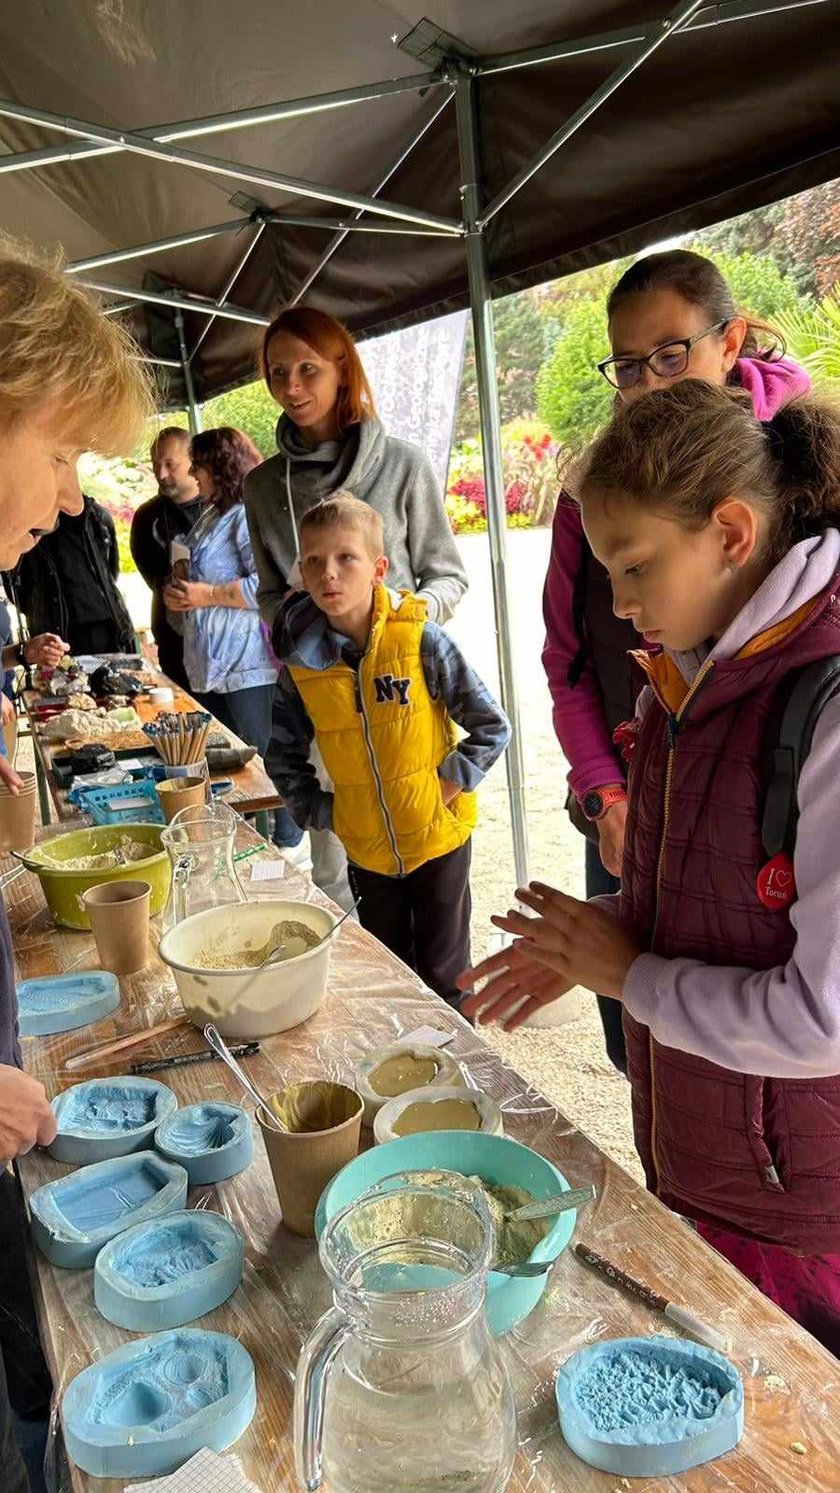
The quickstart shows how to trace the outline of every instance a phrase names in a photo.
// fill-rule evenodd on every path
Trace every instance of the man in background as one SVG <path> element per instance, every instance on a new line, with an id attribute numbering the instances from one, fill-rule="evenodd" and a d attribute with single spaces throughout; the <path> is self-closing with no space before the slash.
<path id="1" fill-rule="evenodd" d="M 55 528 L 19 561 L 14 577 L 17 604 L 26 616 L 30 635 L 53 634 L 64 640 L 73 655 L 135 653 L 137 636 L 117 582 L 119 571 L 119 552 L 114 520 L 104 507 L 85 494 L 80 514 L 61 513 Z"/>
<path id="2" fill-rule="evenodd" d="M 190 433 L 185 428 L 171 426 L 161 429 L 152 445 L 150 455 L 159 490 L 158 494 L 138 508 L 133 519 L 130 538 L 131 552 L 138 569 L 152 592 L 152 630 L 157 646 L 159 664 L 164 673 L 183 688 L 190 690 L 184 667 L 182 639 L 169 622 L 163 599 L 163 591 L 171 576 L 171 544 L 183 540 L 198 518 L 202 505 L 196 481 L 191 472 Z"/>

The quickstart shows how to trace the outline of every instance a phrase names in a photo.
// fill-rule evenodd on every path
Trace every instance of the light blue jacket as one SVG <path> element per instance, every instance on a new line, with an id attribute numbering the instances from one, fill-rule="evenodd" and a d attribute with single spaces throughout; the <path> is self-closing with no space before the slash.
<path id="1" fill-rule="evenodd" d="M 192 689 L 200 693 L 215 692 L 226 694 L 274 682 L 277 674 L 261 631 L 257 602 L 258 577 L 243 503 L 237 503 L 226 513 L 213 519 L 203 514 L 185 541 L 191 548 L 191 580 L 220 585 L 240 579 L 247 609 L 215 606 L 200 608 L 184 614 L 184 663 Z"/>

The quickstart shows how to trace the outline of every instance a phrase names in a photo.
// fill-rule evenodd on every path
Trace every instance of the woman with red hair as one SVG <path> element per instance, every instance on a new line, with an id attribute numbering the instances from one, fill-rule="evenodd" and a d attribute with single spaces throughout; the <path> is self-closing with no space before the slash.
<path id="1" fill-rule="evenodd" d="M 370 504 L 382 517 L 391 586 L 416 593 L 426 601 L 429 619 L 442 624 L 452 615 L 468 583 L 446 514 L 440 488 L 425 452 L 407 442 L 387 435 L 376 414 L 373 397 L 353 338 L 336 319 L 312 307 L 299 306 L 282 311 L 265 331 L 260 362 L 268 389 L 283 411 L 277 426 L 278 453 L 248 475 L 245 502 L 259 579 L 258 602 L 263 619 L 270 629 L 285 593 L 298 583 L 298 524 L 305 511 L 341 490 Z M 340 842 L 328 831 L 310 831 L 315 882 L 344 907 L 351 905 L 344 854 Z"/>

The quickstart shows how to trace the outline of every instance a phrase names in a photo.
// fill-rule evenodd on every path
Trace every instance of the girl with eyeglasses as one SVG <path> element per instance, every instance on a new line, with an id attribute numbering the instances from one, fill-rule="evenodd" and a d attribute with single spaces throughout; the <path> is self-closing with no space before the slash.
<path id="1" fill-rule="evenodd" d="M 616 617 L 608 573 L 592 554 L 582 530 L 579 506 L 566 491 L 560 496 L 554 520 L 551 555 L 544 593 L 546 640 L 542 657 L 552 697 L 555 732 L 569 767 L 569 815 L 586 837 L 586 896 L 618 891 L 627 809 L 625 770 L 612 733 L 633 716 L 640 683 L 628 653 L 645 645 L 631 621 Z M 624 404 L 686 378 L 739 387 L 749 394 L 758 420 L 769 420 L 785 403 L 811 389 L 807 372 L 783 356 L 784 342 L 772 326 L 738 313 L 728 284 L 711 260 L 684 249 L 650 255 L 634 263 L 616 283 L 607 302 L 607 326 L 612 353 L 597 366 Z M 619 1003 L 598 997 L 608 1055 L 615 1066 L 625 1073 L 627 1062 Z"/>

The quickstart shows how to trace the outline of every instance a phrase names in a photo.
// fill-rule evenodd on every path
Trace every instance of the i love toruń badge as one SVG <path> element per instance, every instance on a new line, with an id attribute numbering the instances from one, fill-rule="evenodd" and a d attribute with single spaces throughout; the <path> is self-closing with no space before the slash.
<path id="1" fill-rule="evenodd" d="M 767 861 L 758 873 L 756 881 L 756 888 L 758 897 L 763 906 L 772 910 L 787 910 L 796 898 L 796 887 L 793 863 L 790 856 L 784 851 L 780 851 Z"/>

